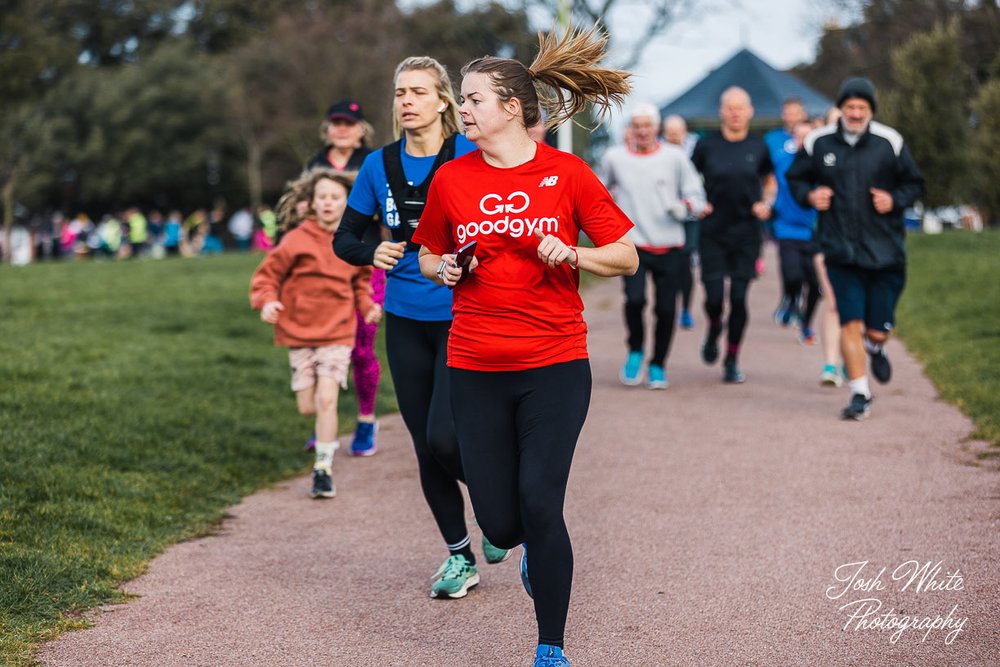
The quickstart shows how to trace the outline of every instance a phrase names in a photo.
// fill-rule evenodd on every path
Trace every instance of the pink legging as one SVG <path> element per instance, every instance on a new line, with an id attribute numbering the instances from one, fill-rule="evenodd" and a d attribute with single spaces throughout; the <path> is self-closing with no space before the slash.
<path id="1" fill-rule="evenodd" d="M 356 312 L 357 322 L 356 340 L 351 357 L 353 369 L 353 377 L 359 405 L 359 414 L 366 415 L 374 414 L 375 402 L 380 375 L 380 365 L 374 350 L 374 346 L 379 324 L 366 324 L 360 312 Z M 374 302 L 384 305 L 386 276 L 384 270 L 375 268 L 371 278 Z"/>

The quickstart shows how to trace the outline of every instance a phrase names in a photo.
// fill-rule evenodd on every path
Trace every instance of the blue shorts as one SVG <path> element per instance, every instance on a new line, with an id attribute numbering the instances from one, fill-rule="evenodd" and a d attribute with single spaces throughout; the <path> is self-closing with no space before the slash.
<path id="1" fill-rule="evenodd" d="M 827 264 L 827 272 L 835 297 L 841 325 L 854 321 L 863 321 L 867 330 L 889 332 L 895 325 L 895 309 L 905 284 L 905 269 L 866 269 L 854 266 Z"/>

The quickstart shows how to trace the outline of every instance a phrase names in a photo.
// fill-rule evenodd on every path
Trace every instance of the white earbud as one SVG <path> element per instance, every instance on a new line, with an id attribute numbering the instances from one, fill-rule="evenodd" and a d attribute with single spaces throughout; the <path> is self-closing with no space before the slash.
<path id="1" fill-rule="evenodd" d="M 437 110 L 438 113 L 443 113 L 447 108 L 447 103 L 442 103 L 440 107 Z"/>

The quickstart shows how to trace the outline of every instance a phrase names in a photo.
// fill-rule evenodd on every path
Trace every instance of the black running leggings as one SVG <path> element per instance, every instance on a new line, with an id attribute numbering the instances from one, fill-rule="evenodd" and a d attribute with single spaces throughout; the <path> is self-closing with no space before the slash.
<path id="1" fill-rule="evenodd" d="M 682 285 L 681 290 L 682 308 L 687 311 L 691 311 L 691 297 L 693 286 L 693 272 L 691 264 L 691 253 L 686 249 L 682 252 L 685 256 L 685 265 L 682 271 Z"/>
<path id="2" fill-rule="evenodd" d="M 418 461 L 420 482 L 424 495 L 446 544 L 457 544 L 467 537 L 463 498 L 458 481 L 464 478 L 449 398 L 450 377 L 446 365 L 446 350 L 450 321 L 419 321 L 386 313 L 386 346 L 388 362 L 401 415 L 411 436 Z"/>
<path id="3" fill-rule="evenodd" d="M 479 525 L 493 544 L 504 549 L 527 544 L 528 568 L 539 634 L 539 643 L 562 645 L 572 583 L 573 553 L 563 514 L 565 492 L 575 447 L 589 407 L 592 382 L 589 361 L 584 359 L 523 371 L 487 372 L 452 369 L 452 403 L 469 493 Z"/>
<path id="4" fill-rule="evenodd" d="M 643 314 L 646 304 L 646 293 L 647 273 L 651 276 L 654 287 L 655 310 L 654 344 L 650 363 L 663 366 L 669 351 L 675 327 L 677 294 L 682 289 L 685 264 L 690 267 L 690 255 L 676 248 L 661 255 L 638 249 L 639 267 L 635 275 L 623 277 L 625 299 L 624 314 L 628 332 L 626 343 L 630 352 L 643 352 L 645 325 Z"/>
<path id="5" fill-rule="evenodd" d="M 818 251 L 816 246 L 810 241 L 787 239 L 778 240 L 781 271 L 785 296 L 790 304 L 800 303 L 800 313 L 805 326 L 811 326 L 812 318 L 820 296 L 819 285 L 814 266 L 814 257 Z M 806 288 L 805 303 L 801 306 L 801 299 L 804 287 Z"/>
<path id="6" fill-rule="evenodd" d="M 748 321 L 747 298 L 750 281 L 748 279 L 731 277 L 729 287 L 728 344 L 736 346 L 740 345 Z M 705 312 L 711 323 L 721 321 L 723 309 L 725 277 L 720 277 L 703 279 L 704 287 L 706 292 L 705 305 Z"/>

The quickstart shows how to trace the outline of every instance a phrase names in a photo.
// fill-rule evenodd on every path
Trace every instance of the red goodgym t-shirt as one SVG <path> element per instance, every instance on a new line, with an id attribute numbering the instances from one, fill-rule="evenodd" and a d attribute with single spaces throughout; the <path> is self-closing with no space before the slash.
<path id="1" fill-rule="evenodd" d="M 414 240 L 437 254 L 451 253 L 469 241 L 476 239 L 478 266 L 454 291 L 453 320 L 448 343 L 448 365 L 455 368 L 483 371 L 524 370 L 587 358 L 586 333 L 578 272 L 565 264 L 551 269 L 538 258 L 536 229 L 576 246 L 581 230 L 599 247 L 620 239 L 633 225 L 586 163 L 575 156 L 539 143 L 534 159 L 508 170 L 489 166 L 477 150 L 442 165 L 431 184 L 427 200 Z"/>

